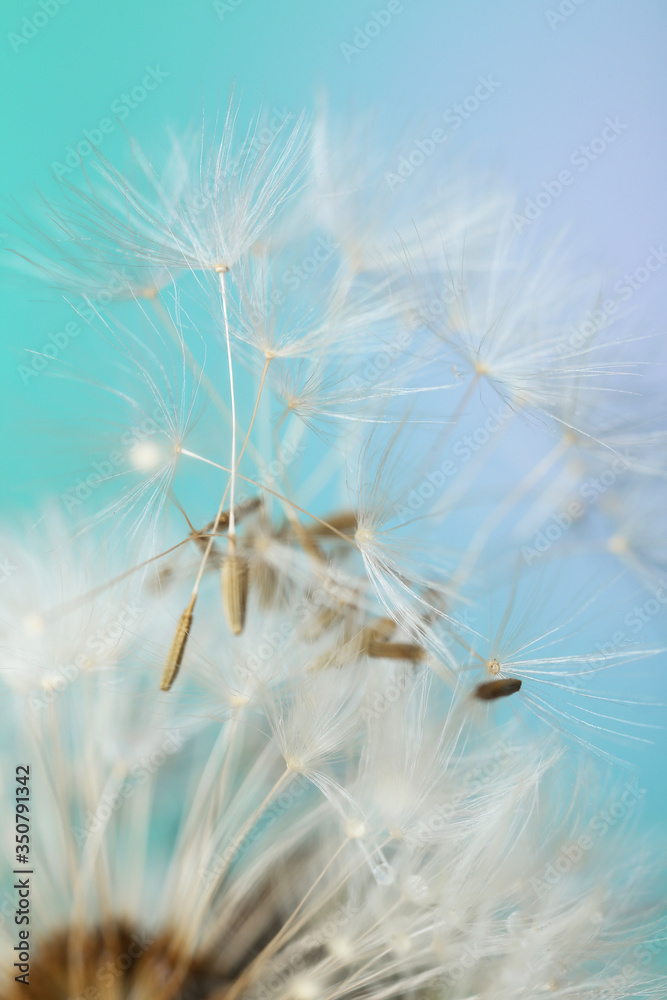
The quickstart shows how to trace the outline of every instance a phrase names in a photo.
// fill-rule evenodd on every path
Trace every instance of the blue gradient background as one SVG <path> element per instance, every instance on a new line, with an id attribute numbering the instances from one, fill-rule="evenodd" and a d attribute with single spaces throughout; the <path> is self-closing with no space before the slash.
<path id="1" fill-rule="evenodd" d="M 572 152 L 598 135 L 607 117 L 620 118 L 627 127 L 614 143 L 546 210 L 537 224 L 546 233 L 570 226 L 569 239 L 583 259 L 603 267 L 611 283 L 643 263 L 651 247 L 667 237 L 667 149 L 664 102 L 667 91 L 667 8 L 658 0 L 564 0 L 574 12 L 552 27 L 546 13 L 559 10 L 555 0 L 443 2 L 408 0 L 364 51 L 346 57 L 341 48 L 382 4 L 350 0 L 327 4 L 296 0 L 280 4 L 267 0 L 220 0 L 218 13 L 212 0 L 144 0 L 140 3 L 70 0 L 24 45 L 10 39 L 41 7 L 33 0 L 2 5 L 0 24 L 3 102 L 2 194 L 28 209 L 36 203 L 35 187 L 51 191 L 50 166 L 109 114 L 111 103 L 140 82 L 148 65 L 157 65 L 169 76 L 102 142 L 103 153 L 113 160 L 127 155 L 125 129 L 146 148 L 161 138 L 165 124 L 183 126 L 226 99 L 234 83 L 248 114 L 261 102 L 297 113 L 324 89 L 333 108 L 344 112 L 355 107 L 375 112 L 390 141 L 402 136 L 407 151 L 441 122 L 443 111 L 473 92 L 479 77 L 491 74 L 500 86 L 436 153 L 440 158 L 464 150 L 527 199 L 570 164 Z M 19 425 L 5 440 L 1 496 L 4 504 L 32 504 L 46 484 L 55 458 L 45 454 L 39 469 L 22 453 L 21 424 L 49 398 L 49 379 L 39 377 L 25 386 L 18 373 L 23 348 L 38 350 L 70 317 L 66 305 L 38 285 L 26 291 L 2 280 L 1 395 L 8 421 Z M 632 301 L 648 332 L 661 332 L 667 267 L 637 293 Z"/>
<path id="2" fill-rule="evenodd" d="M 10 37 L 41 9 L 37 0 L 5 1 L 0 12 L 2 60 L 2 192 L 27 211 L 36 204 L 35 188 L 54 190 L 49 167 L 108 116 L 111 103 L 140 82 L 148 66 L 159 66 L 168 76 L 128 117 L 123 126 L 146 149 L 161 138 L 165 125 L 184 126 L 200 117 L 203 100 L 210 109 L 225 103 L 234 84 L 249 115 L 259 102 L 297 114 L 325 90 L 332 108 L 344 114 L 355 107 L 375 113 L 390 142 L 400 139 L 407 149 L 441 123 L 443 112 L 473 92 L 479 77 L 491 75 L 500 85 L 438 152 L 440 158 L 463 151 L 518 192 L 522 203 L 570 165 L 572 151 L 599 135 L 606 118 L 620 118 L 627 127 L 619 137 L 543 214 L 539 224 L 546 237 L 568 226 L 570 241 L 582 261 L 604 269 L 611 284 L 644 262 L 652 247 L 667 243 L 667 145 L 664 108 L 667 91 L 667 5 L 657 0 L 564 0 L 573 13 L 550 25 L 547 12 L 557 12 L 563 0 L 456 0 L 403 0 L 402 8 L 364 50 L 346 58 L 341 48 L 386 0 L 338 0 L 334 4 L 305 0 L 221 0 L 180 0 L 70 0 L 16 52 Z M 18 373 L 26 349 L 37 350 L 72 317 L 67 304 L 41 286 L 21 287 L 2 276 L 0 398 L 4 414 L 0 498 L 7 516 L 26 508 L 37 511 L 58 471 L 58 449 L 44 446 L 37 461 L 25 442 L 54 417 L 49 378 L 39 376 L 25 386 Z M 650 349 L 664 357 L 665 266 L 632 299 L 642 331 L 659 335 Z M 661 733 L 655 750 L 641 761 L 649 815 L 665 810 L 663 770 L 667 741 Z M 103 141 L 102 152 L 113 161 L 126 156 L 127 140 L 119 126 Z M 656 697 L 667 701 L 667 684 L 656 680 Z M 665 621 L 653 623 L 651 641 L 665 629 Z M 68 359 L 76 364 L 77 342 L 68 347 Z M 0 246 L 9 245 L 2 222 Z"/>

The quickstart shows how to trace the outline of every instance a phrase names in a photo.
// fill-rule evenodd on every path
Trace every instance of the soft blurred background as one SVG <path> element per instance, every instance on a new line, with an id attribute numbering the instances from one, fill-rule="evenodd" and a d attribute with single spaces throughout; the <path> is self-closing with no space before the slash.
<path id="1" fill-rule="evenodd" d="M 117 123 L 102 139 L 101 150 L 113 162 L 126 156 L 128 132 L 148 150 L 170 125 L 180 129 L 226 102 L 233 85 L 248 115 L 261 103 L 285 116 L 313 108 L 322 93 L 342 116 L 360 109 L 377 117 L 379 134 L 396 146 L 396 160 L 444 124 L 448 139 L 433 156 L 443 161 L 460 154 L 517 191 L 520 207 L 536 201 L 544 206 L 528 224 L 549 236 L 564 229 L 581 265 L 603 270 L 607 290 L 631 276 L 667 239 L 667 141 L 665 131 L 667 8 L 661 0 L 412 0 L 340 0 L 333 4 L 304 0 L 141 0 L 66 0 L 23 0 L 3 4 L 0 12 L 2 56 L 2 189 L 8 211 L 35 209 L 38 189 L 49 195 L 55 163 L 66 165 L 71 180 L 82 167 L 72 164 L 72 152 L 109 117 Z M 4 434 L 0 497 L 7 518 L 27 509 L 37 512 L 59 474 L 59 454 L 45 424 L 57 421 L 52 380 L 42 373 L 27 380 L 20 375 L 27 351 L 42 351 L 72 317 L 67 303 L 44 287 L 19 285 L 4 273 L 0 287 L 2 301 L 0 389 Z M 667 266 L 661 266 L 636 285 L 631 301 L 639 334 L 655 337 L 642 351 L 664 360 L 664 318 Z M 663 765 L 667 744 L 661 733 L 655 749 L 637 757 L 642 777 L 650 791 L 645 805 L 648 817 L 665 809 Z M 646 635 L 653 644 L 666 631 L 663 613 L 652 621 Z M 76 366 L 81 344 L 73 339 L 66 348 L 68 362 Z M 667 685 L 656 673 L 655 700 L 667 700 Z M 121 125 L 115 118 L 119 103 L 128 110 Z M 9 245 L 5 227 L 0 222 L 0 247 Z M 147 73 L 155 88 L 141 90 Z M 569 172 L 566 186 L 557 181 L 562 171 Z"/>
<path id="2" fill-rule="evenodd" d="M 2 6 L 2 194 L 23 209 L 35 209 L 38 188 L 50 194 L 52 165 L 63 164 L 71 181 L 82 167 L 68 168 L 67 157 L 108 116 L 115 120 L 114 131 L 102 136 L 101 151 L 114 162 L 127 154 L 127 132 L 147 148 L 162 137 L 165 126 L 183 127 L 226 102 L 233 85 L 248 115 L 260 104 L 294 116 L 326 92 L 331 108 L 345 114 L 357 109 L 376 114 L 380 128 L 397 147 L 396 161 L 443 123 L 448 137 L 433 156 L 443 160 L 462 152 L 518 192 L 520 205 L 558 187 L 558 174 L 568 169 L 572 179 L 530 225 L 550 234 L 569 226 L 568 243 L 608 277 L 608 288 L 635 271 L 667 236 L 667 141 L 665 134 L 667 7 L 655 0 L 522 0 L 454 2 L 340 0 L 334 5 L 295 0 L 283 5 L 266 0 L 142 0 L 141 4 L 95 0 L 28 0 Z M 25 349 L 40 350 L 71 316 L 66 305 L 37 285 L 30 291 L 2 280 L 1 397 L 12 430 L 6 434 L 2 470 L 2 504 L 30 504 L 46 485 L 56 456 L 45 454 L 38 470 L 24 454 L 21 429 L 37 399 L 49 393 L 49 378 L 20 378 Z M 661 333 L 667 267 L 660 267 L 631 297 L 644 333 Z M 488 94 L 472 112 L 456 112 L 474 93 L 483 77 Z M 145 78 L 148 66 L 155 71 L 156 87 L 123 101 Z M 127 110 L 122 124 L 114 115 L 116 101 Z M 364 26 L 385 21 L 375 38 Z"/>

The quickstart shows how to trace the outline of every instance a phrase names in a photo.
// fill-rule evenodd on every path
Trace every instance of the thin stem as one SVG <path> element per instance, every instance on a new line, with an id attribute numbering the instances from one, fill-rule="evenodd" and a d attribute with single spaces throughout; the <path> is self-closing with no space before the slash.
<path id="1" fill-rule="evenodd" d="M 160 319 L 166 326 L 173 340 L 183 352 L 186 361 L 192 372 L 209 394 L 219 412 L 225 419 L 228 424 L 232 421 L 230 411 L 220 396 L 217 389 L 204 369 L 194 357 L 178 330 L 177 326 L 157 294 L 149 297 Z M 249 442 L 250 449 L 253 453 L 256 461 L 261 462 L 261 456 L 255 447 Z M 241 429 L 237 425 L 237 431 Z"/>
<path id="2" fill-rule="evenodd" d="M 228 535 L 230 547 L 233 553 L 236 545 L 235 522 L 235 509 L 234 511 L 236 476 L 236 433 L 237 429 L 236 416 L 234 377 L 228 316 L 227 295 L 225 278 L 226 268 L 218 270 L 220 281 L 223 309 L 223 314 L 227 354 L 230 390 L 232 429 L 231 456 L 230 503 L 230 511 Z"/>
<path id="3" fill-rule="evenodd" d="M 229 330 L 224 272 L 220 272 L 228 356 L 232 413 L 232 434 L 231 469 L 226 469 L 230 474 L 230 480 L 225 488 L 213 526 L 211 535 L 206 546 L 192 592 L 192 600 L 196 599 L 198 590 L 212 547 L 228 494 L 230 495 L 228 534 L 230 552 L 234 555 L 236 548 L 235 517 L 235 486 L 238 466 L 249 442 L 271 358 L 266 358 L 257 394 L 250 424 L 246 433 L 242 448 L 237 459 L 236 454 L 236 416 L 231 348 Z M 182 449 L 181 454 L 190 454 Z"/>

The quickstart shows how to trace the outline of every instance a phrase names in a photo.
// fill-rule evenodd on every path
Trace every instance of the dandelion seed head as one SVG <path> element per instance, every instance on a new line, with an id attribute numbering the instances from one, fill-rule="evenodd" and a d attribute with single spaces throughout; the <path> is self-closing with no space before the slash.
<path id="1" fill-rule="evenodd" d="M 38 1000 L 85 996 L 115 961 L 114 997 L 169 1000 L 366 1000 L 564 997 L 659 995 L 665 980 L 638 966 L 617 986 L 638 942 L 664 932 L 647 857 L 633 842 L 630 817 L 596 840 L 591 833 L 604 808 L 619 802 L 607 747 L 615 738 L 645 740 L 650 722 L 632 719 L 601 679 L 607 671 L 663 656 L 664 650 L 608 640 L 597 620 L 618 616 L 607 571 L 611 555 L 651 582 L 665 564 L 661 530 L 665 431 L 649 409 L 630 420 L 625 387 L 639 371 L 621 331 L 575 348 L 567 325 L 592 292 L 555 248 L 513 234 L 506 195 L 462 176 L 388 193 L 384 148 L 362 127 L 318 112 L 311 130 L 303 115 L 267 130 L 260 115 L 246 124 L 234 100 L 216 123 L 170 141 L 166 160 L 133 147 L 126 175 L 100 156 L 92 178 L 64 184 L 48 215 L 62 242 L 48 264 L 49 233 L 35 236 L 34 264 L 70 291 L 77 281 L 104 357 L 89 375 L 67 373 L 107 402 L 88 407 L 77 461 L 88 466 L 57 500 L 69 513 L 0 538 L 3 746 L 30 761 L 39 813 L 32 832 L 43 877 L 35 881 L 33 991 Z M 598 480 L 606 489 L 578 516 L 562 507 Z M 110 277 L 121 280 L 103 313 L 94 304 L 94 291 Z M 105 448 L 93 447 L 92 425 L 98 415 L 106 428 Z M 580 559 L 599 568 L 603 583 L 585 583 Z M 14 859 L 4 843 L 1 876 L 12 884 Z M 7 965 L 2 996 L 21 992 Z"/>

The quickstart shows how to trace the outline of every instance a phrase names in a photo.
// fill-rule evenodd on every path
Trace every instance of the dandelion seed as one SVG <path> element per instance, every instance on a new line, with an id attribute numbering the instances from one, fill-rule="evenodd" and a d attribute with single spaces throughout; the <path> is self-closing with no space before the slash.
<path id="1" fill-rule="evenodd" d="M 243 631 L 246 615 L 249 584 L 249 570 L 247 558 L 237 555 L 227 555 L 223 561 L 221 582 L 223 605 L 226 619 L 230 629 L 234 635 L 238 635 Z"/>
<path id="2" fill-rule="evenodd" d="M 478 700 L 487 701 L 495 700 L 509 696 L 519 691 L 522 685 L 522 680 L 515 678 L 502 678 L 495 680 L 481 683 L 476 686 L 474 690 L 474 695 Z"/>
<path id="3" fill-rule="evenodd" d="M 416 662 L 422 660 L 426 654 L 424 649 L 417 645 L 409 643 L 389 642 L 370 641 L 365 648 L 367 655 L 372 658 L 378 658 L 401 659 Z"/>
<path id="4" fill-rule="evenodd" d="M 106 1000 L 370 1000 L 495 998 L 664 996 L 667 983 L 637 952 L 638 942 L 665 942 L 655 865 L 632 842 L 629 819 L 644 789 L 611 780 L 610 735 L 643 743 L 650 728 L 642 675 L 626 667 L 664 655 L 618 630 L 618 619 L 657 627 L 664 596 L 664 429 L 656 413 L 624 407 L 638 387 L 636 347 L 624 337 L 572 347 L 569 323 L 589 293 L 550 248 L 528 247 L 507 229 L 508 200 L 468 180 L 390 188 L 392 159 L 354 123 L 340 142 L 321 113 L 308 136 L 304 118 L 240 130 L 238 109 L 230 102 L 216 143 L 194 135 L 174 141 L 164 170 L 135 146 L 128 176 L 100 157 L 94 175 L 61 187 L 61 205 L 47 210 L 58 237 L 29 225 L 29 256 L 43 275 L 91 298 L 107 276 L 127 276 L 105 309 L 77 307 L 99 334 L 101 351 L 76 417 L 85 430 L 98 415 L 112 431 L 102 450 L 87 443 L 90 465 L 57 501 L 69 514 L 0 537 L 0 689 L 5 753 L 32 763 L 37 810 L 30 834 L 40 870 L 31 922 L 31 984 L 36 1000 L 104 995 Z M 637 719 L 622 719 L 602 680 L 615 665 L 636 694 Z M 607 572 L 615 558 L 653 586 L 627 616 L 628 581 Z M 0 846 L 0 885 L 14 885 L 17 861 L 7 837 Z M 0 969 L 0 996 L 15 1000 L 23 992 L 10 958 Z M 170 697 L 154 698 L 156 655 L 176 622 L 159 685 Z M 563 497 L 585 499 L 597 495 L 569 524 Z M 16 955 L 16 942 L 0 920 L 0 955 Z M 520 692 L 504 712 L 470 709 Z M 62 374 L 80 376 L 69 356 L 52 365 Z M 188 684 L 174 685 L 188 649 Z M 495 586 L 504 587 L 498 619 Z"/>
<path id="5" fill-rule="evenodd" d="M 194 602 L 191 602 L 181 615 L 167 656 L 160 683 L 160 690 L 169 691 L 177 676 L 181 666 L 193 618 Z"/>

